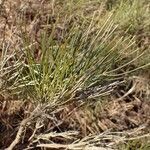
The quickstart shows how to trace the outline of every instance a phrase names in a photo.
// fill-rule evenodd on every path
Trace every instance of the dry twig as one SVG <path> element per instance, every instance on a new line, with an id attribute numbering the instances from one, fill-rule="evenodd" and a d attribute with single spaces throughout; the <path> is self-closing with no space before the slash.
<path id="1" fill-rule="evenodd" d="M 26 127 L 30 124 L 32 120 L 36 118 L 41 114 L 40 107 L 41 106 L 37 106 L 35 110 L 33 111 L 29 117 L 23 120 L 22 121 L 21 123 L 18 131 L 15 139 L 10 145 L 9 147 L 4 150 L 13 150 L 16 145 L 20 142 L 21 138 Z"/>

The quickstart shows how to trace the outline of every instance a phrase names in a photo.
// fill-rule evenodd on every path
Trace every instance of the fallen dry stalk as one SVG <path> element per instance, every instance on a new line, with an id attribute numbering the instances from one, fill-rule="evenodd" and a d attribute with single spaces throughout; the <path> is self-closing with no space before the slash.
<path id="1" fill-rule="evenodd" d="M 27 125 L 27 124 L 30 120 L 30 118 L 26 118 L 28 119 L 24 119 L 21 123 L 18 131 L 15 139 L 8 148 L 4 149 L 7 150 L 13 150 L 14 147 L 20 142 L 21 136 L 22 135 L 24 130 Z"/>
<path id="2" fill-rule="evenodd" d="M 25 129 L 30 123 L 32 120 L 36 118 L 40 115 L 41 115 L 40 106 L 37 106 L 34 111 L 33 111 L 29 117 L 23 120 L 22 121 L 20 124 L 20 126 L 15 139 L 10 145 L 9 147 L 4 150 L 13 150 L 16 145 L 20 142 L 22 136 Z"/>

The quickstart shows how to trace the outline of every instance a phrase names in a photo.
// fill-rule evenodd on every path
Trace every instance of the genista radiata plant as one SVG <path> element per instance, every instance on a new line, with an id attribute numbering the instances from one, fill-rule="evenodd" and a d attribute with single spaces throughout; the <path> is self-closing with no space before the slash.
<path id="1" fill-rule="evenodd" d="M 10 85 L 9 90 L 16 94 L 22 95 L 26 97 L 32 97 L 37 102 L 49 102 L 53 104 L 59 103 L 60 104 L 73 99 L 78 91 L 84 91 L 87 89 L 95 89 L 91 93 L 89 92 L 88 96 L 83 97 L 84 99 L 90 96 L 90 99 L 94 99 L 110 91 L 113 84 L 111 83 L 120 81 L 121 77 L 127 75 L 127 74 L 149 65 L 148 63 L 141 66 L 134 67 L 133 69 L 122 72 L 120 71 L 133 63 L 144 55 L 145 51 L 140 53 L 135 49 L 131 53 L 130 48 L 134 46 L 135 41 L 134 38 L 121 36 L 117 33 L 118 27 L 114 20 L 113 21 L 114 15 L 109 13 L 103 20 L 100 19 L 100 15 L 96 12 L 91 19 L 84 19 L 80 24 L 75 22 L 71 24 L 71 18 L 63 22 L 64 29 L 61 30 L 61 34 L 55 34 L 59 32 L 58 24 L 59 18 L 51 26 L 51 31 L 46 30 L 42 32 L 38 44 L 38 49 L 40 53 L 37 60 L 34 54 L 37 44 L 32 42 L 32 40 L 27 35 L 23 35 L 24 43 L 23 41 L 24 48 L 21 48 L 18 55 L 18 51 L 14 53 L 14 59 L 17 63 L 12 67 L 18 71 L 10 73 L 6 71 L 9 68 L 4 67 L 5 59 L 1 65 L 1 68 L 7 72 L 5 73 L 10 75 L 7 81 Z M 127 56 L 124 55 L 129 51 Z M 106 86 L 110 87 L 107 90 Z M 101 87 L 104 86 L 104 89 Z"/>

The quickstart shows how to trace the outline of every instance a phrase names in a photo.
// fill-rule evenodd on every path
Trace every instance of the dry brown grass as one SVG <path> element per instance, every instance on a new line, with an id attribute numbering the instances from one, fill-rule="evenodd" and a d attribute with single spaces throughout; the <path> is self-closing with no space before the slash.
<path id="1" fill-rule="evenodd" d="M 111 95 L 104 98 L 104 102 L 75 101 L 70 103 L 70 102 L 58 108 L 52 107 L 48 104 L 41 104 L 40 106 L 27 100 L 21 102 L 18 96 L 14 98 L 11 94 L 9 96 L 9 91 L 0 93 L 0 149 L 4 149 L 8 146 L 8 150 L 17 149 L 15 150 L 30 149 L 64 149 L 77 150 L 81 149 L 90 150 L 90 149 L 97 150 L 114 150 L 119 147 L 115 146 L 121 143 L 125 143 L 130 140 L 147 138 L 149 141 L 150 123 L 150 74 L 148 68 L 147 71 L 137 74 L 139 75 L 132 76 L 114 90 Z M 0 53 L 5 44 L 9 46 L 8 54 L 11 54 L 14 49 L 16 50 L 23 46 L 23 42 L 22 35 L 26 32 L 32 41 L 33 45 L 37 45 L 37 48 L 35 52 L 35 57 L 37 57 L 37 62 L 40 54 L 39 49 L 39 36 L 47 27 L 47 17 L 49 22 L 48 33 L 51 32 L 51 26 L 57 19 L 56 15 L 58 10 L 61 10 L 64 4 L 59 1 L 54 8 L 54 1 L 42 0 L 43 1 L 31 0 L 33 1 L 25 0 L 14 0 L 16 1 L 8 0 L 3 0 L 0 5 L 0 47 L 1 45 Z M 107 13 L 103 5 L 96 5 L 92 4 L 84 9 L 87 4 L 82 8 L 85 10 L 83 14 L 81 12 L 77 18 L 73 17 L 67 18 L 71 22 L 73 21 L 82 22 L 82 17 L 89 16 L 99 7 L 103 8 L 101 14 Z M 142 50 L 148 47 L 149 39 L 149 35 L 143 31 L 139 33 L 136 40 L 138 46 L 140 40 L 140 46 Z M 61 41 L 63 37 L 62 31 L 67 31 L 69 24 L 64 27 L 64 20 L 60 19 L 54 38 Z M 64 11 L 62 11 L 60 15 L 64 16 Z M 64 19 L 65 19 L 71 14 L 67 14 Z M 77 8 L 74 8 L 74 13 Z"/>
<path id="2" fill-rule="evenodd" d="M 145 88 L 139 87 L 143 89 L 138 92 L 139 86 L 139 82 L 143 80 L 139 80 L 132 92 L 128 95 L 124 96 L 130 89 L 127 91 L 121 87 L 115 91 L 114 96 L 108 96 L 107 101 L 99 103 L 100 102 L 90 103 L 88 104 L 75 102 L 59 108 L 53 110 L 48 106 L 37 106 L 41 109 L 34 109 L 31 104 L 22 102 L 14 101 L 9 102 L 6 106 L 3 106 L 3 111 L 1 111 L 1 129 L 3 129 L 0 135 L 2 140 L 1 143 L 2 146 L 10 145 L 11 142 L 13 142 L 9 148 L 13 147 L 17 145 L 16 149 L 22 149 L 26 147 L 28 149 L 34 149 L 34 147 L 40 147 L 60 149 L 69 149 L 73 150 L 78 149 L 87 149 L 99 147 L 104 147 L 110 149 L 115 148 L 117 144 L 126 142 L 127 141 L 140 139 L 145 138 L 149 138 L 149 134 L 150 118 L 149 119 L 150 111 L 150 105 L 149 100 L 145 100 L 147 96 L 144 92 Z M 20 130 L 17 129 L 19 122 L 20 124 Z M 17 119 L 17 124 L 13 121 Z M 119 97 L 115 95 L 118 93 Z M 17 131 L 16 140 L 15 136 Z M 145 85 L 147 88 L 148 84 Z M 122 92 L 123 94 L 121 99 Z M 11 134 L 11 136 L 7 137 Z"/>

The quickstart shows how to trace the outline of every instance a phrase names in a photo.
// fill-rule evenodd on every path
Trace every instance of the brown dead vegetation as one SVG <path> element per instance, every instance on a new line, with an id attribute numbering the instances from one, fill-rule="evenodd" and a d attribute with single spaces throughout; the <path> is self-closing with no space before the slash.
<path id="1" fill-rule="evenodd" d="M 128 85 L 118 86 L 107 98 L 107 104 L 102 101 L 94 102 L 90 102 L 85 105 L 85 102 L 78 103 L 78 101 L 71 104 L 70 103 L 56 110 L 52 109 L 48 106 L 38 106 L 30 102 L 11 98 L 7 94 L 6 98 L 1 95 L 0 102 L 0 149 L 10 148 L 8 150 L 14 149 L 18 150 L 27 149 L 41 149 L 41 147 L 48 147 L 51 149 L 69 149 L 66 145 L 70 145 L 70 149 L 81 147 L 81 149 L 86 147 L 91 142 L 100 146 L 109 147 L 109 144 L 114 144 L 118 139 L 108 138 L 107 132 L 124 132 L 127 133 L 127 138 L 131 135 L 138 136 L 150 132 L 150 79 L 150 75 L 149 71 L 145 73 L 141 73 L 142 75 L 132 77 L 127 83 Z M 0 45 L 2 48 L 4 43 L 9 43 L 10 54 L 14 49 L 18 49 L 22 43 L 21 33 L 27 32 L 29 37 L 32 39 L 35 44 L 39 42 L 38 39 L 41 32 L 45 29 L 47 18 L 49 16 L 49 24 L 55 23 L 56 19 L 55 12 L 53 11 L 61 10 L 60 4 L 54 9 L 53 3 L 49 4 L 49 2 L 44 0 L 43 1 L 31 0 L 33 1 L 23 0 L 24 1 L 18 0 L 13 1 L 11 0 L 3 0 L 0 5 Z M 86 139 L 83 138 L 91 134 L 96 135 L 106 132 L 106 137 L 100 137 L 101 143 L 95 142 L 93 137 Z M 58 27 L 55 38 L 56 40 L 61 41 L 63 37 L 62 30 L 67 30 L 68 27 L 63 28 L 61 24 Z M 149 42 L 148 36 L 141 34 L 138 37 L 142 36 L 142 42 L 145 43 L 143 50 L 147 46 Z M 39 54 L 39 47 L 35 53 L 37 58 Z M 47 141 L 53 145 L 46 145 Z M 81 140 L 78 144 L 77 139 L 85 139 Z M 119 134 L 116 138 L 121 138 Z M 92 11 L 89 7 L 88 12 Z M 36 106 L 39 107 L 37 112 Z M 124 137 L 122 141 L 127 139 Z M 139 130 L 135 129 L 139 128 Z M 131 130 L 131 132 L 127 132 Z M 69 132 L 74 131 L 76 132 Z"/>
<path id="2" fill-rule="evenodd" d="M 72 143 L 75 139 L 79 138 L 83 138 L 91 134 L 95 135 L 107 132 L 126 132 L 141 128 L 133 135 L 138 137 L 139 135 L 144 134 L 150 132 L 150 117 L 150 103 L 148 99 L 146 99 L 150 97 L 145 92 L 148 85 L 147 82 L 141 86 L 138 85 L 145 80 L 141 77 L 139 82 L 139 76 L 137 80 L 137 84 L 134 78 L 134 83 L 128 91 L 124 91 L 123 87 L 119 87 L 114 91 L 114 96 L 107 96 L 108 101 L 104 103 L 100 101 L 100 102 L 89 103 L 89 105 L 76 102 L 67 105 L 55 110 L 50 110 L 49 108 L 41 110 L 40 114 L 37 113 L 33 114 L 33 119 L 31 116 L 34 111 L 33 104 L 20 101 L 1 101 L 1 109 L 0 113 L 1 123 L 1 130 L 0 137 L 1 141 L 0 145 L 2 149 L 9 145 L 14 141 L 16 134 L 18 134 L 18 125 L 23 128 L 20 132 L 21 136 L 20 138 L 18 135 L 16 144 L 14 144 L 15 149 L 21 149 L 29 147 L 34 149 L 34 147 L 38 147 L 40 142 L 40 145 L 44 144 L 46 139 L 52 140 L 56 144 L 55 146 L 59 148 L 64 148 L 61 144 Z M 68 133 L 71 131 L 76 131 L 79 133 Z M 69 135 L 74 137 L 67 138 Z M 119 95 L 119 97 L 115 96 L 115 95 Z M 135 84 L 136 83 L 136 86 L 132 86 Z M 51 146 L 51 148 L 55 145 Z M 44 106 L 41 107 L 44 108 Z"/>

